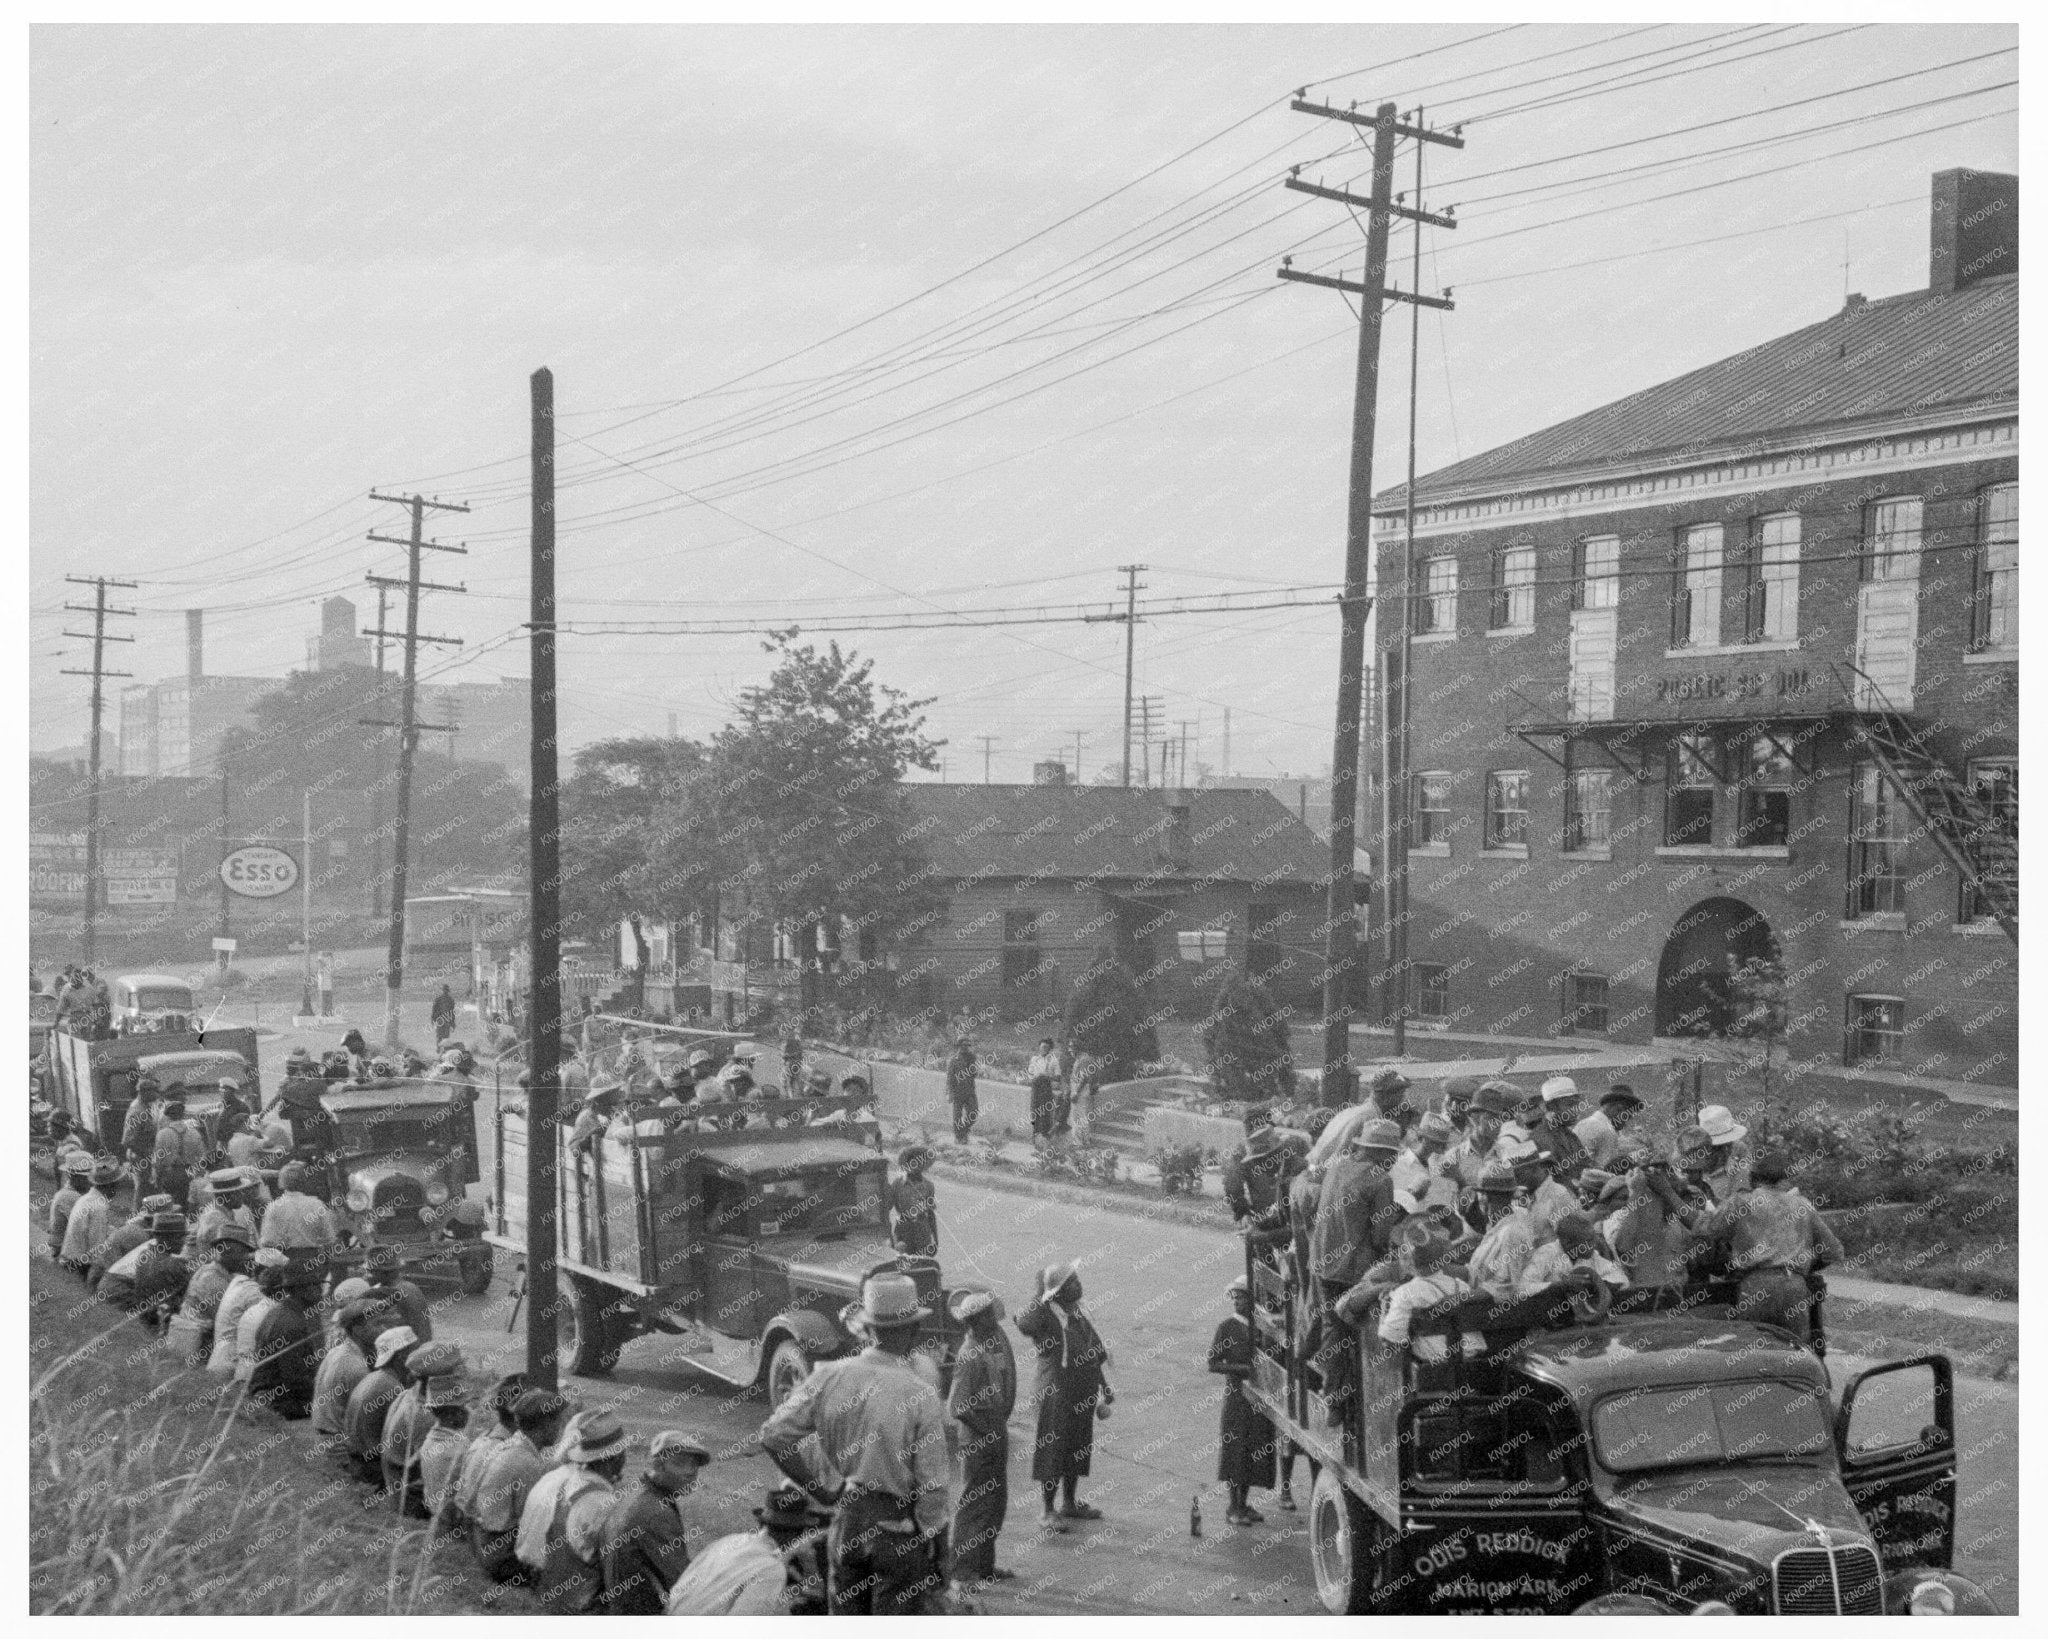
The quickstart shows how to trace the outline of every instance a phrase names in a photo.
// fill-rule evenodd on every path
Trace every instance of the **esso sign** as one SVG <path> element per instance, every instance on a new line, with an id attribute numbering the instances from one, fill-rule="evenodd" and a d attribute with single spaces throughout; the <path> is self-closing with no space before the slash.
<path id="1" fill-rule="evenodd" d="M 299 865 L 292 855 L 278 848 L 258 845 L 238 848 L 224 859 L 219 869 L 219 877 L 230 891 L 244 897 L 267 898 L 286 893 L 297 885 L 300 877 Z"/>

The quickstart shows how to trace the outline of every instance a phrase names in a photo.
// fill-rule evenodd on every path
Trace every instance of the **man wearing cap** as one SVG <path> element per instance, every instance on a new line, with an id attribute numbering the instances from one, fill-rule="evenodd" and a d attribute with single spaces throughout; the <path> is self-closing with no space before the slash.
<path id="1" fill-rule="evenodd" d="M 499 1379 L 490 1392 L 487 1404 L 490 1415 L 482 1427 L 474 1430 L 454 1480 L 453 1503 L 455 1527 L 466 1534 L 474 1528 L 480 1487 L 489 1463 L 502 1452 L 505 1443 L 517 1437 L 516 1403 L 526 1388 L 525 1374 L 516 1371 Z"/>
<path id="2" fill-rule="evenodd" d="M 342 1440 L 348 1402 L 356 1386 L 369 1374 L 375 1353 L 374 1310 L 356 1296 L 341 1301 L 332 1318 L 333 1336 L 316 1372 L 312 1408 L 313 1429 L 335 1456 L 343 1454 Z M 342 1287 L 337 1285 L 335 1296 L 340 1300 Z"/>
<path id="3" fill-rule="evenodd" d="M 599 1532 L 600 1612 L 611 1615 L 663 1615 L 669 1591 L 691 1561 L 680 1501 L 693 1487 L 712 1454 L 701 1442 L 678 1430 L 663 1430 L 652 1439 L 647 1464 L 632 1490 L 620 1496 L 607 1513 Z"/>
<path id="4" fill-rule="evenodd" d="M 522 1511 L 516 1547 L 521 1561 L 534 1576 L 534 1595 L 542 1611 L 551 1614 L 576 1614 L 594 1610 L 601 1589 L 600 1538 L 605 1519 L 616 1502 L 615 1482 L 622 1476 L 627 1449 L 626 1433 L 615 1412 L 601 1408 L 584 1415 L 559 1467 L 534 1486 Z"/>
<path id="5" fill-rule="evenodd" d="M 279 1277 L 282 1291 L 258 1327 L 248 1397 L 252 1403 L 263 1405 L 285 1420 L 296 1421 L 310 1417 L 324 1337 L 316 1316 L 326 1276 L 324 1260 L 292 1263 Z"/>
<path id="6" fill-rule="evenodd" d="M 1379 1118 L 1392 1121 L 1405 1131 L 1420 1114 L 1409 1102 L 1410 1081 L 1402 1072 L 1389 1066 L 1375 1072 L 1369 1084 L 1369 1100 Z"/>
<path id="7" fill-rule="evenodd" d="M 1243 1387 L 1253 1370 L 1253 1348 L 1250 1328 L 1251 1294 L 1246 1278 L 1240 1275 L 1226 1288 L 1234 1312 L 1218 1324 L 1206 1361 L 1209 1372 L 1225 1376 L 1226 1383 L 1220 1412 L 1218 1478 L 1228 1489 L 1227 1522 L 1236 1525 L 1262 1524 L 1264 1516 L 1250 1506 L 1249 1494 L 1252 1489 L 1272 1490 L 1276 1474 L 1276 1436 L 1268 1419 L 1246 1398 Z"/>
<path id="8" fill-rule="evenodd" d="M 309 1191 L 313 1173 L 304 1161 L 294 1160 L 279 1170 L 280 1195 L 266 1207 L 258 1237 L 259 1245 L 296 1253 L 318 1253 L 324 1261 L 338 1236 L 329 1208 Z"/>
<path id="9" fill-rule="evenodd" d="M 959 1351 L 947 1404 L 949 1414 L 960 1427 L 961 1487 L 951 1532 L 954 1575 L 963 1580 L 1010 1580 L 1014 1573 L 996 1565 L 996 1540 L 1007 1516 L 1009 1447 L 1008 1422 L 1016 1402 L 1017 1380 L 1013 1357 L 1001 1333 L 1002 1303 L 992 1292 L 960 1289 L 949 1300 L 949 1315 L 967 1328 Z"/>
<path id="10" fill-rule="evenodd" d="M 145 1195 L 138 1203 L 136 1212 L 112 1229 L 96 1251 L 87 1275 L 87 1285 L 95 1289 L 112 1266 L 152 1240 L 152 1223 L 157 1213 L 175 1210 L 176 1203 L 170 1195 L 163 1193 Z"/>
<path id="11" fill-rule="evenodd" d="M 166 1209 L 153 1212 L 149 1226 L 150 1237 L 125 1253 L 109 1267 L 95 1289 L 100 1301 L 137 1317 L 153 1329 L 180 1305 L 192 1272 L 181 1255 L 187 1224 L 183 1213 Z"/>
<path id="12" fill-rule="evenodd" d="M 1389 1171 L 1396 1201 L 1409 1213 L 1418 1213 L 1431 1204 L 1455 1205 L 1458 1190 L 1455 1180 L 1446 1173 L 1445 1154 L 1456 1133 L 1447 1118 L 1433 1111 L 1422 1115 L 1407 1136 L 1405 1147 L 1396 1157 Z"/>
<path id="13" fill-rule="evenodd" d="M 1546 1079 L 1539 1090 L 1542 1106 L 1539 1118 L 1529 1127 L 1528 1136 L 1539 1152 L 1549 1158 L 1554 1176 L 1567 1183 L 1573 1181 L 1581 1167 L 1586 1164 L 1586 1152 L 1573 1127 L 1579 1111 L 1579 1093 L 1575 1082 L 1569 1076 L 1557 1075 Z"/>
<path id="14" fill-rule="evenodd" d="M 383 1481 L 382 1454 L 384 1427 L 391 1408 L 412 1382 L 405 1363 L 419 1340 L 408 1326 L 390 1326 L 376 1336 L 372 1370 L 362 1378 L 350 1395 L 343 1416 L 343 1441 L 357 1477 L 380 1489 Z"/>
<path id="15" fill-rule="evenodd" d="M 1725 1204 L 1737 1194 L 1750 1188 L 1751 1174 L 1746 1126 L 1736 1121 L 1729 1109 L 1718 1104 L 1700 1108 L 1697 1126 L 1706 1138 L 1712 1153 L 1699 1179 L 1719 1203 Z"/>
<path id="16" fill-rule="evenodd" d="M 803 1380 L 761 1427 L 760 1441 L 771 1461 L 809 1494 L 835 1508 L 831 1534 L 831 1605 L 833 1614 L 907 1615 L 923 1612 L 942 1584 L 938 1540 L 947 1525 L 945 1421 L 939 1394 L 907 1359 L 928 1314 L 909 1276 L 886 1271 L 869 1277 L 863 1285 L 858 1318 L 874 1340 L 854 1358 L 824 1362 Z M 815 1435 L 816 1467 L 803 1442 Z"/>
<path id="17" fill-rule="evenodd" d="M 1515 1205 L 1518 1185 L 1515 1169 L 1501 1162 L 1489 1163 L 1476 1186 L 1488 1227 L 1466 1263 L 1465 1278 L 1473 1289 L 1502 1304 L 1515 1299 L 1519 1280 L 1535 1249 L 1528 1216 Z"/>
<path id="18" fill-rule="evenodd" d="M 1622 1134 L 1644 1107 L 1642 1099 L 1625 1083 L 1614 1083 L 1600 1098 L 1598 1108 L 1577 1122 L 1573 1129 L 1592 1166 L 1610 1170 L 1622 1144 Z"/>
<path id="19" fill-rule="evenodd" d="M 1286 1243 L 1291 1234 L 1287 1210 L 1288 1186 L 1306 1164 L 1301 1152 L 1287 1141 L 1269 1118 L 1248 1133 L 1244 1148 L 1224 1164 L 1222 1192 L 1242 1233 L 1268 1263 L 1277 1261 L 1277 1248 Z"/>
<path id="20" fill-rule="evenodd" d="M 84 1150 L 73 1150 L 60 1160 L 60 1170 L 63 1175 L 63 1185 L 52 1198 L 47 1214 L 47 1244 L 51 1260 L 60 1262 L 67 1228 L 72 1211 L 92 1188 L 93 1158 Z"/>
<path id="21" fill-rule="evenodd" d="M 1115 1397 L 1105 1377 L 1110 1356 L 1097 1330 L 1080 1306 L 1083 1288 L 1076 1262 L 1050 1265 L 1041 1272 L 1038 1291 L 1016 1319 L 1017 1330 L 1032 1341 L 1038 1357 L 1034 1389 L 1036 1419 L 1032 1476 L 1040 1484 L 1043 1507 L 1041 1529 L 1064 1534 L 1070 1520 L 1100 1520 L 1101 1511 L 1076 1499 L 1078 1480 L 1090 1474 L 1095 1421 L 1107 1418 Z"/>
<path id="22" fill-rule="evenodd" d="M 1392 1248 L 1394 1235 L 1406 1214 L 1395 1199 L 1389 1168 L 1401 1144 L 1400 1128 L 1384 1118 L 1365 1121 L 1354 1132 L 1346 1153 L 1331 1164 L 1324 1179 L 1310 1245 L 1309 1262 L 1324 1314 Z M 1357 1392 L 1358 1360 L 1356 1344 L 1348 1329 L 1325 1324 L 1321 1362 L 1334 1426 L 1349 1428 L 1349 1407 Z"/>
<path id="23" fill-rule="evenodd" d="M 885 1208 L 891 1227 L 891 1245 L 901 1253 L 922 1257 L 938 1256 L 938 1236 L 935 1188 L 924 1175 L 932 1157 L 928 1146 L 914 1142 L 903 1150 L 898 1159 L 904 1176 L 890 1183 L 885 1196 Z"/>
<path id="24" fill-rule="evenodd" d="M 139 1179 L 147 1177 L 154 1151 L 159 1112 L 160 1087 L 152 1077 L 144 1076 L 137 1081 L 133 1098 L 124 1117 L 121 1144 L 122 1153 L 134 1168 Z"/>
<path id="25" fill-rule="evenodd" d="M 1812 1203 L 1787 1184 L 1787 1165 L 1781 1152 L 1766 1152 L 1749 1167 L 1752 1184 L 1711 1210 L 1695 1210 L 1687 1216 L 1690 1229 L 1726 1247 L 1729 1272 L 1740 1283 L 1735 1316 L 1785 1328 L 1803 1344 L 1812 1344 L 1810 1274 L 1842 1258 L 1843 1245 Z"/>
<path id="26" fill-rule="evenodd" d="M 945 1069 L 955 1143 L 965 1145 L 978 1118 L 977 1074 L 978 1062 L 969 1037 L 961 1036 Z"/>
<path id="27" fill-rule="evenodd" d="M 1512 1159 L 1518 1183 L 1527 1193 L 1527 1215 L 1533 1239 L 1539 1245 L 1553 1239 L 1558 1221 L 1579 1208 L 1575 1193 L 1558 1182 L 1553 1175 L 1553 1159 L 1525 1140 Z"/>
<path id="28" fill-rule="evenodd" d="M 119 1160 L 111 1156 L 102 1156 L 93 1165 L 90 1175 L 90 1188 L 71 1209 L 60 1249 L 60 1260 L 77 1275 L 89 1278 L 94 1259 L 113 1228 L 113 1196 L 126 1175 Z"/>
<path id="29" fill-rule="evenodd" d="M 467 1385 L 460 1372 L 440 1374 L 426 1381 L 424 1403 L 430 1422 L 420 1442 L 417 1459 L 428 1517 L 435 1533 L 450 1533 L 462 1529 L 454 1494 L 457 1480 L 471 1444 L 467 1431 L 470 1415 L 466 1399 Z"/>
<path id="30" fill-rule="evenodd" d="M 792 1553 L 804 1536 L 817 1532 L 821 1521 L 802 1489 L 784 1484 L 769 1491 L 765 1506 L 752 1510 L 762 1527 L 760 1539 L 785 1564 L 784 1583 L 776 1608 L 776 1614 L 805 1615 L 828 1615 L 826 1556 L 822 1542 Z"/>
<path id="31" fill-rule="evenodd" d="M 498 1582 L 525 1581 L 525 1571 L 516 1554 L 516 1540 L 525 1505 L 534 1486 L 549 1470 L 543 1453 L 560 1438 L 568 1413 L 568 1402 L 552 1391 L 527 1387 L 513 1405 L 517 1434 L 500 1442 L 476 1480 L 475 1501 L 469 1510 L 473 1546 L 485 1572 Z"/>
<path id="32" fill-rule="evenodd" d="M 1441 1097 L 1442 1112 L 1460 1137 L 1464 1134 L 1469 1110 L 1480 1086 L 1478 1079 L 1471 1077 L 1454 1077 L 1442 1083 Z"/>
<path id="33" fill-rule="evenodd" d="M 1503 1132 L 1504 1123 L 1513 1108 L 1514 1090 L 1511 1085 L 1494 1079 L 1478 1086 L 1466 1112 L 1465 1137 L 1446 1152 L 1446 1166 L 1456 1175 L 1463 1191 L 1476 1191 L 1481 1175 L 1489 1163 L 1504 1160 L 1507 1147 Z"/>
<path id="34" fill-rule="evenodd" d="M 259 1294 L 256 1301 L 243 1310 L 237 1322 L 234 1339 L 234 1379 L 245 1386 L 252 1380 L 258 1360 L 258 1341 L 263 1323 L 282 1298 L 295 1273 L 291 1255 L 275 1248 L 259 1248 L 255 1260 L 255 1276 Z"/>
<path id="35" fill-rule="evenodd" d="M 406 1325 L 420 1341 L 432 1340 L 433 1334 L 431 1312 L 419 1287 L 403 1276 L 403 1261 L 397 1249 L 389 1244 L 372 1247 L 365 1259 L 363 1273 L 370 1287 L 364 1299 L 387 1317 L 386 1325 Z"/>
<path id="36" fill-rule="evenodd" d="M 389 1407 L 382 1428 L 380 1460 L 383 1485 L 399 1512 L 417 1518 L 431 1517 L 425 1496 L 424 1477 L 419 1458 L 421 1445 L 435 1421 L 427 1403 L 427 1389 L 436 1378 L 461 1375 L 465 1364 L 460 1350 L 447 1342 L 421 1341 L 406 1356 L 406 1374 L 413 1380 Z"/>

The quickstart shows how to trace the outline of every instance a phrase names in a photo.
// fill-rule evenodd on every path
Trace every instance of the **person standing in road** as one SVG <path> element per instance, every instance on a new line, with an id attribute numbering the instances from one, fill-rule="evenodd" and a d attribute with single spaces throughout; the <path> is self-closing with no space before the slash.
<path id="1" fill-rule="evenodd" d="M 764 1423 L 759 1436 L 765 1453 L 807 1494 L 835 1509 L 830 1538 L 830 1605 L 834 1615 L 910 1615 L 928 1612 L 942 1587 L 941 1541 L 948 1522 L 944 1410 L 938 1392 L 908 1359 L 929 1313 L 909 1276 L 886 1271 L 867 1277 L 853 1318 L 874 1340 L 855 1357 L 820 1364 Z"/>
<path id="2" fill-rule="evenodd" d="M 1030 1119 L 1034 1142 L 1041 1144 L 1053 1135 L 1055 1120 L 1055 1088 L 1061 1080 L 1060 1063 L 1053 1038 L 1042 1038 L 1038 1044 L 1037 1053 L 1028 1061 L 1026 1073 L 1030 1088 Z"/>
<path id="3" fill-rule="evenodd" d="M 122 1152 L 129 1165 L 134 1168 L 139 1183 L 148 1178 L 154 1154 L 159 1112 L 160 1089 L 153 1078 L 144 1075 L 137 1081 L 134 1095 L 123 1121 Z"/>
<path id="4" fill-rule="evenodd" d="M 933 1155 L 924 1144 L 910 1144 L 898 1156 L 903 1176 L 889 1185 L 885 1205 L 891 1227 L 891 1245 L 908 1256 L 935 1257 L 939 1254 L 935 1188 L 924 1175 Z"/>
<path id="5" fill-rule="evenodd" d="M 1612 1170 L 1612 1165 L 1622 1146 L 1622 1135 L 1644 1107 L 1642 1099 L 1625 1083 L 1614 1083 L 1600 1098 L 1598 1108 L 1578 1121 L 1572 1129 L 1592 1166 Z"/>
<path id="6" fill-rule="evenodd" d="M 432 1002 L 430 1010 L 430 1017 L 434 1032 L 437 1049 L 453 1034 L 456 1020 L 457 1005 L 449 985 L 444 983 Z"/>
<path id="7" fill-rule="evenodd" d="M 965 1290 L 954 1293 L 948 1309 L 952 1319 L 968 1328 L 957 1357 L 947 1411 L 960 1426 L 961 1487 L 951 1533 L 955 1576 L 963 1580 L 1009 1581 L 1015 1573 L 996 1565 L 996 1541 L 1007 1516 L 1009 1447 L 1008 1422 L 1015 1405 L 1017 1384 L 1014 1360 L 1001 1332 L 1002 1304 L 993 1293 Z"/>
<path id="8" fill-rule="evenodd" d="M 1238 1276 L 1229 1286 L 1228 1293 L 1234 1312 L 1217 1326 L 1208 1355 L 1208 1370 L 1227 1379 L 1220 1415 L 1218 1477 L 1228 1490 L 1227 1523 L 1239 1525 L 1262 1524 L 1264 1516 L 1250 1506 L 1249 1494 L 1252 1489 L 1272 1490 L 1276 1475 L 1276 1435 L 1269 1421 L 1245 1395 L 1244 1386 L 1253 1372 L 1253 1350 L 1250 1324 L 1252 1297 L 1246 1277 Z"/>
<path id="9" fill-rule="evenodd" d="M 691 1563 L 680 1500 L 693 1489 L 711 1454 L 705 1446 L 680 1430 L 663 1430 L 650 1443 L 647 1465 L 634 1488 L 614 1502 L 599 1532 L 600 1612 L 616 1616 L 664 1614 L 670 1589 Z"/>
<path id="10" fill-rule="evenodd" d="M 119 1160 L 111 1156 L 103 1156 L 93 1164 L 90 1176 L 91 1187 L 71 1209 L 60 1249 L 60 1261 L 78 1277 L 88 1278 L 96 1257 L 113 1229 L 113 1197 L 126 1174 Z"/>
<path id="11" fill-rule="evenodd" d="M 162 1116 L 154 1138 L 151 1157 L 151 1174 L 154 1191 L 168 1195 L 181 1206 L 188 1198 L 192 1178 L 204 1169 L 208 1152 L 206 1138 L 198 1123 L 187 1117 L 182 1099 L 170 1098 L 163 1103 Z"/>
<path id="12" fill-rule="evenodd" d="M 965 1145 L 978 1118 L 977 1078 L 978 1065 L 970 1038 L 961 1036 L 945 1070 L 955 1143 Z"/>
<path id="13" fill-rule="evenodd" d="M 1017 1330 L 1032 1341 L 1038 1357 L 1034 1389 L 1036 1420 L 1032 1477 L 1040 1484 L 1043 1502 L 1042 1529 L 1056 1533 L 1068 1530 L 1068 1521 L 1101 1519 L 1101 1511 L 1076 1499 L 1078 1481 L 1090 1473 L 1095 1422 L 1107 1418 L 1115 1397 L 1105 1376 L 1111 1357 L 1088 1316 L 1080 1308 L 1083 1289 L 1076 1262 L 1049 1265 L 1041 1272 L 1039 1290 L 1016 1318 Z"/>
<path id="14" fill-rule="evenodd" d="M 259 1246 L 300 1253 L 318 1253 L 324 1261 L 338 1237 L 329 1209 L 309 1192 L 310 1170 L 304 1162 L 294 1160 L 283 1167 L 279 1174 L 280 1195 L 266 1207 L 258 1237 Z"/>

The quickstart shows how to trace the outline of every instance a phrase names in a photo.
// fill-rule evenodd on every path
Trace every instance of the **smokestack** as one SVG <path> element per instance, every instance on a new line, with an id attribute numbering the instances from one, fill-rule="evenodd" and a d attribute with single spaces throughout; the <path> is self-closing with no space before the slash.
<path id="1" fill-rule="evenodd" d="M 1930 229 L 1930 290 L 1935 294 L 1952 294 L 1989 278 L 2018 272 L 2018 179 L 2014 175 L 1957 168 L 1933 174 Z"/>
<path id="2" fill-rule="evenodd" d="M 198 684 L 204 676 L 203 657 L 203 608 L 186 610 L 188 663 L 187 668 L 188 682 Z"/>

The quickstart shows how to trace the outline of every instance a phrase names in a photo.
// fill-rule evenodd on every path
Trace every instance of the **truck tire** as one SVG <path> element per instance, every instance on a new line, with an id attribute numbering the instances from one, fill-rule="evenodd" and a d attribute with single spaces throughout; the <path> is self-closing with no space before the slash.
<path id="1" fill-rule="evenodd" d="M 1366 1507 L 1344 1487 L 1334 1471 L 1326 1465 L 1316 1471 L 1308 1507 L 1308 1530 L 1313 1570 L 1318 1593 L 1327 1610 L 1334 1614 L 1366 1614 L 1370 1608 L 1373 1579 L 1374 1522 Z"/>
<path id="2" fill-rule="evenodd" d="M 558 1355 L 572 1375 L 597 1377 L 609 1375 L 616 1366 L 623 1340 L 611 1324 L 606 1309 L 609 1296 L 605 1289 L 584 1277 L 571 1276 L 568 1290 L 558 1301 Z"/>
<path id="3" fill-rule="evenodd" d="M 800 1341 L 792 1337 L 784 1337 L 776 1345 L 769 1358 L 765 1380 L 766 1393 L 770 1411 L 777 1409 L 812 1371 L 812 1361 L 809 1353 Z"/>
<path id="4" fill-rule="evenodd" d="M 457 1254 L 458 1276 L 461 1290 L 467 1295 L 481 1295 L 489 1289 L 494 1272 L 494 1258 L 492 1249 L 487 1245 L 467 1249 Z"/>

